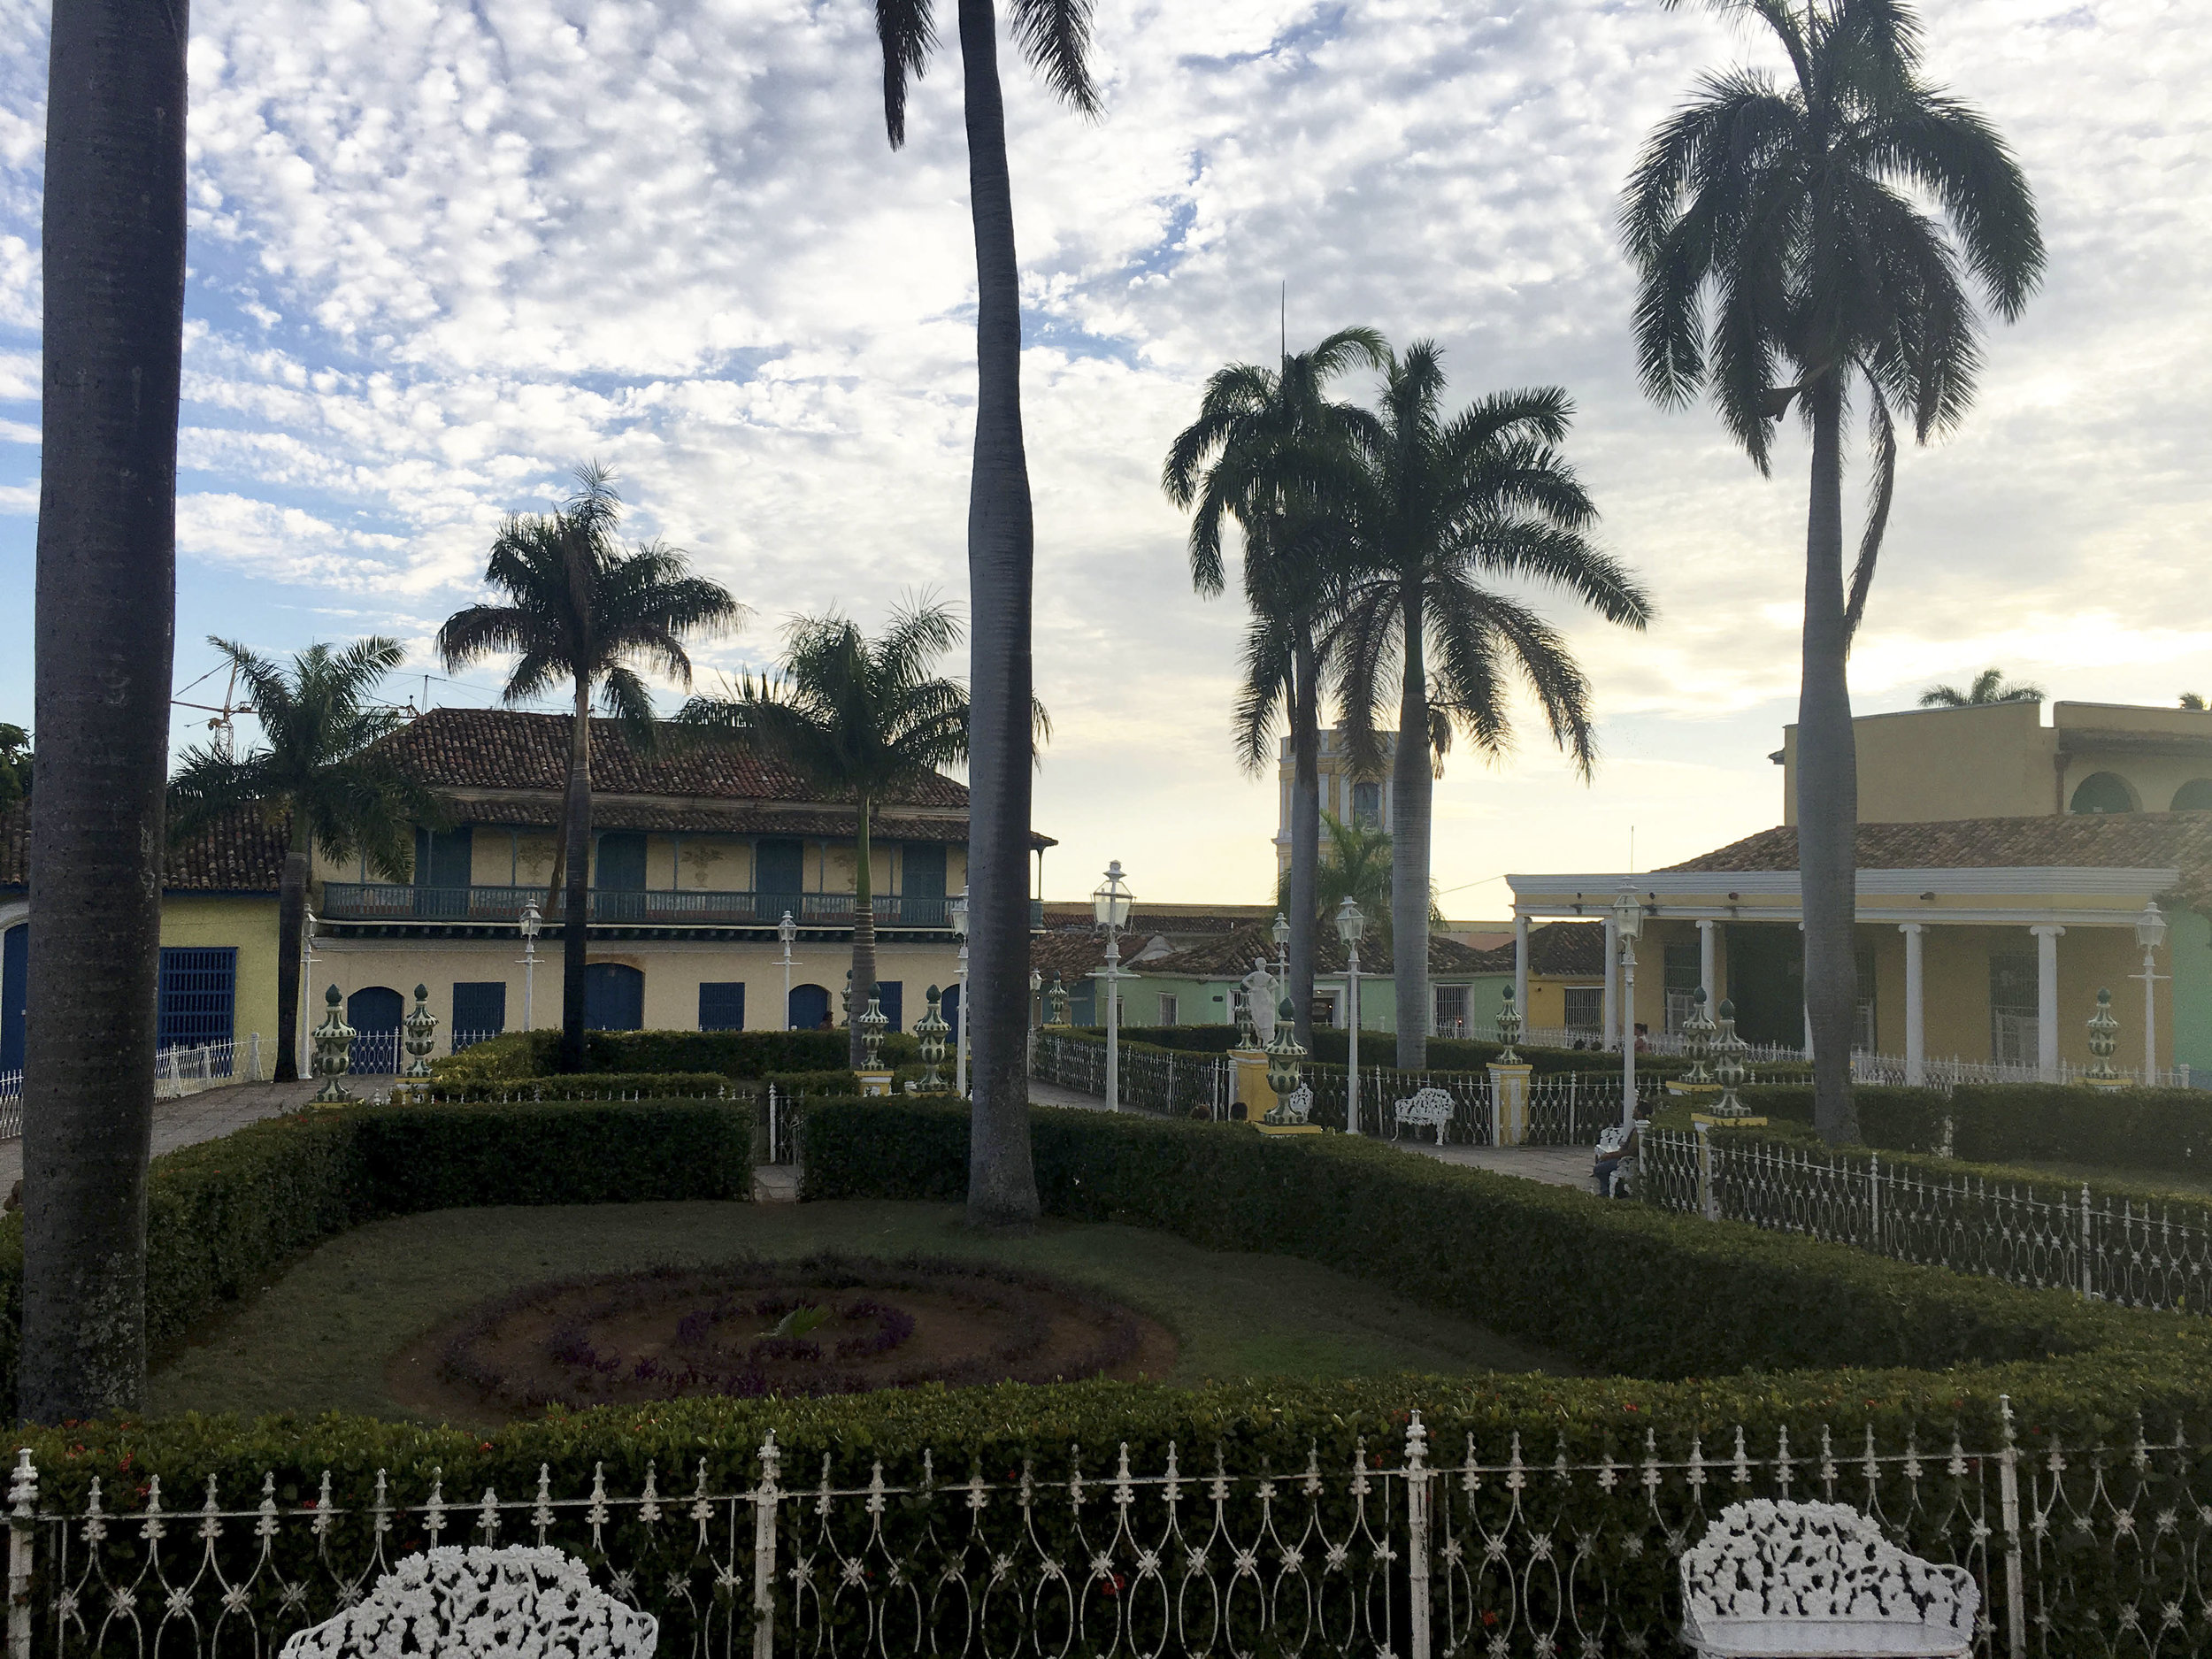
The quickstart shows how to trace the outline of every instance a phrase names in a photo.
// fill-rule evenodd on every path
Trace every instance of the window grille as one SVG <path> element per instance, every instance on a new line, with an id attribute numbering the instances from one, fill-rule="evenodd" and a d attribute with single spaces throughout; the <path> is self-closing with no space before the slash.
<path id="1" fill-rule="evenodd" d="M 157 1047 L 195 1046 L 227 1040 L 233 1036 L 237 953 L 235 947 L 164 947 L 160 954 L 158 985 Z"/>
<path id="2" fill-rule="evenodd" d="M 702 982 L 699 987 L 699 1029 L 703 1031 L 742 1030 L 745 1023 L 744 987 L 743 982 Z"/>

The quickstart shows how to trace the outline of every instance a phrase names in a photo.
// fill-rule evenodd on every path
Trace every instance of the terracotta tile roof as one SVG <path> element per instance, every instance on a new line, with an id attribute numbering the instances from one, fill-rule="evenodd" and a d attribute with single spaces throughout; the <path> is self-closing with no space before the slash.
<path id="1" fill-rule="evenodd" d="M 595 792 L 592 816 L 594 829 L 643 830 L 665 833 L 759 834 L 850 839 L 856 832 L 855 815 L 849 810 L 764 806 L 663 805 L 650 801 L 601 796 Z M 471 797 L 454 805 L 456 818 L 472 824 L 550 829 L 559 824 L 560 798 L 554 795 L 517 795 L 508 796 Z M 878 841 L 965 841 L 969 818 L 964 810 L 927 817 L 879 811 L 872 818 L 872 836 Z M 1033 846 L 1056 845 L 1051 838 L 1033 834 Z"/>
<path id="2" fill-rule="evenodd" d="M 1601 978 L 1605 972 L 1603 929 L 1601 923 L 1552 922 L 1532 925 L 1530 930 L 1530 968 L 1532 977 Z M 1516 949 L 1509 941 L 1502 947 L 1479 953 L 1486 972 L 1514 972 Z"/>
<path id="3" fill-rule="evenodd" d="M 438 787 L 559 791 L 565 786 L 571 717 L 500 710 L 442 709 L 427 711 L 386 741 L 385 748 L 419 780 Z M 613 720 L 592 720 L 590 764 L 595 793 L 818 803 L 823 794 L 757 753 L 743 738 L 698 737 L 668 728 L 661 753 L 642 757 L 631 749 Z M 896 804 L 965 808 L 968 791 L 954 780 L 934 775 L 902 795 Z"/>
<path id="4" fill-rule="evenodd" d="M 170 850 L 162 882 L 165 891 L 276 893 L 280 884 L 288 837 L 286 822 L 265 823 L 256 812 L 244 810 L 228 815 L 198 836 Z M 29 802 L 0 811 L 0 888 L 27 888 L 29 860 Z"/>
<path id="5" fill-rule="evenodd" d="M 1147 936 L 1158 934 L 1228 933 L 1254 924 L 1272 922 L 1275 906 L 1256 904 L 1210 906 L 1168 903 L 1148 903 L 1141 898 L 1133 918 L 1133 931 Z M 1088 930 L 1094 924 L 1092 902 L 1087 899 L 1044 902 L 1044 926 L 1049 929 Z"/>
<path id="6" fill-rule="evenodd" d="M 1138 964 L 1139 972 L 1204 978 L 1240 978 L 1249 971 L 1256 956 L 1274 963 L 1278 954 L 1268 928 L 1256 925 L 1240 930 L 1227 938 Z M 1497 971 L 1486 965 L 1486 956 L 1443 936 L 1432 935 L 1429 940 L 1429 972 L 1433 975 L 1463 976 Z M 1316 972 L 1324 975 L 1341 974 L 1347 966 L 1344 950 L 1333 929 L 1321 930 L 1316 943 Z M 1379 975 L 1392 972 L 1391 964 L 1381 959 L 1371 938 L 1363 951 L 1362 972 Z M 1125 946 L 1125 961 L 1129 960 L 1130 948 Z"/>
<path id="7" fill-rule="evenodd" d="M 2212 813 L 2170 812 L 1966 819 L 1908 824 L 1862 824 L 1856 827 L 1856 865 L 1863 870 L 1928 868 L 2093 867 L 2147 869 L 2167 868 L 2212 875 Z M 1778 826 L 1667 869 L 1669 872 L 1741 872 L 1796 870 L 1799 865 L 1796 831 Z"/>

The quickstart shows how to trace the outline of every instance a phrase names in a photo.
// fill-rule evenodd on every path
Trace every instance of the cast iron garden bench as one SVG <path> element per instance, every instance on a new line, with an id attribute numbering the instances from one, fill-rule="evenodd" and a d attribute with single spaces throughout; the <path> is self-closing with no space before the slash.
<path id="1" fill-rule="evenodd" d="M 658 1621 L 595 1588 L 582 1563 L 552 1548 L 518 1546 L 502 1548 L 449 1546 L 403 1557 L 378 1580 L 364 1601 L 320 1624 L 298 1632 L 284 1643 L 280 1659 L 356 1659 L 383 1653 L 420 1654 L 426 1659 L 497 1659 L 497 1655 L 526 1654 L 545 1659 L 651 1659 L 657 1643 Z"/>

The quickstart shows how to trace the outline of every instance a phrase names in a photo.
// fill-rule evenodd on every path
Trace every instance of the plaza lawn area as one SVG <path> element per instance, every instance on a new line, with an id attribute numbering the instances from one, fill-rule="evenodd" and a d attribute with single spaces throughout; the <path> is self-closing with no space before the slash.
<path id="1" fill-rule="evenodd" d="M 1024 1265 L 1090 1285 L 1169 1327 L 1180 1343 L 1171 1384 L 1278 1377 L 1330 1379 L 1402 1371 L 1578 1372 L 1571 1362 L 1464 1322 L 1420 1309 L 1399 1294 L 1297 1259 L 1202 1250 L 1167 1234 L 1128 1226 L 1048 1221 L 1029 1239 L 981 1238 L 964 1230 L 958 1205 L 850 1200 L 795 1205 L 703 1202 L 439 1210 L 366 1225 L 320 1246 L 245 1302 L 211 1321 L 158 1363 L 150 1391 L 156 1412 L 356 1412 L 397 1419 L 415 1416 L 388 1392 L 386 1370 L 413 1340 L 483 1300 L 539 1280 L 660 1265 L 708 1263 L 749 1256 L 795 1259 L 818 1251 L 892 1257 L 918 1254 Z"/>

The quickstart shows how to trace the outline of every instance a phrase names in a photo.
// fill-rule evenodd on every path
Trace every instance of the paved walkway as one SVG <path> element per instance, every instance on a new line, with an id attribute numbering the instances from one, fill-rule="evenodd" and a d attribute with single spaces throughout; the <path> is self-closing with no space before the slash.
<path id="1" fill-rule="evenodd" d="M 220 1137 L 306 1102 L 320 1086 L 316 1079 L 287 1083 L 238 1084 L 155 1102 L 151 1150 L 154 1155 Z M 19 1139 L 0 1142 L 0 1194 L 12 1188 L 22 1174 L 22 1143 Z M 365 1078 L 359 1080 L 364 1087 L 389 1087 L 389 1079 Z"/>
<path id="2" fill-rule="evenodd" d="M 1383 1143 L 1448 1163 L 1517 1176 L 1549 1184 L 1577 1187 L 1586 1191 L 1591 1188 L 1594 1146 L 1532 1146 L 1502 1148 L 1449 1145 L 1440 1147 L 1432 1141 L 1401 1140 Z M 1103 1098 L 1033 1079 L 1030 1087 L 1032 1103 L 1100 1110 L 1106 1109 Z"/>

